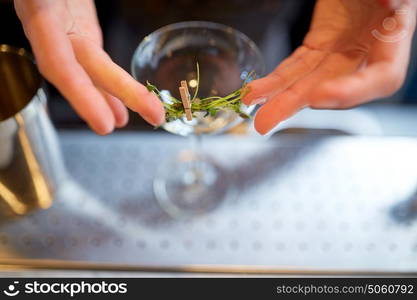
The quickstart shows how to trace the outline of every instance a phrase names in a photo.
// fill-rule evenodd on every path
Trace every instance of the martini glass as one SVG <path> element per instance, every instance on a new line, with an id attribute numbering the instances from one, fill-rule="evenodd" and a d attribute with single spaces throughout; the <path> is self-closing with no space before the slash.
<path id="1" fill-rule="evenodd" d="M 193 21 L 172 24 L 159 29 L 144 38 L 134 53 L 131 66 L 133 76 L 142 83 L 149 81 L 161 91 L 163 101 L 169 101 L 169 95 L 181 100 L 178 88 L 182 80 L 186 81 L 191 95 L 193 95 L 198 85 L 198 97 L 225 96 L 240 88 L 251 72 L 261 76 L 264 71 L 264 63 L 258 47 L 244 34 L 228 26 L 209 22 Z M 227 172 L 208 155 L 204 153 L 201 140 L 203 135 L 219 134 L 243 121 L 241 117 L 233 111 L 225 110 L 218 112 L 216 116 L 205 116 L 201 113 L 195 113 L 196 117 L 188 122 L 185 118 L 165 123 L 162 127 L 167 131 L 178 135 L 190 137 L 190 147 L 159 164 L 154 182 L 154 193 L 161 207 L 172 216 L 190 216 L 207 212 L 218 206 L 233 192 L 233 185 Z M 242 110 L 250 114 L 254 108 L 242 106 Z M 197 82 L 197 62 L 200 70 L 200 80 Z"/>

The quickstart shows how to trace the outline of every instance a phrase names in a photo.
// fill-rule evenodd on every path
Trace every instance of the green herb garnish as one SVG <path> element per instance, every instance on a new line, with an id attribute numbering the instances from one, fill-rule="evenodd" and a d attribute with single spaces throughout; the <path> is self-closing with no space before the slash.
<path id="1" fill-rule="evenodd" d="M 197 81 L 195 91 L 191 101 L 191 108 L 194 118 L 196 113 L 199 112 L 205 113 L 204 117 L 210 116 L 215 117 L 220 110 L 230 110 L 236 112 L 241 118 L 247 119 L 251 117 L 242 110 L 242 104 L 241 100 L 248 91 L 247 86 L 248 82 L 249 82 L 256 77 L 254 72 L 250 72 L 246 77 L 242 84 L 241 88 L 224 97 L 214 96 L 203 98 L 198 98 L 199 87 L 200 83 L 200 76 L 199 63 L 196 64 Z M 147 90 L 154 93 L 159 97 L 162 102 L 166 112 L 166 122 L 170 122 L 184 117 L 185 112 L 182 101 L 170 95 L 161 95 L 161 91 L 154 85 L 147 81 Z M 169 97 L 169 101 L 164 101 L 163 97 Z"/>

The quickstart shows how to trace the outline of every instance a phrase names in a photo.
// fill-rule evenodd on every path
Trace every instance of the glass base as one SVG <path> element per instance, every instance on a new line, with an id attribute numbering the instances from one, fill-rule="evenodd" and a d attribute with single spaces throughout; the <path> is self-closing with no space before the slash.
<path id="1" fill-rule="evenodd" d="M 226 171 L 208 157 L 196 155 L 189 151 L 183 151 L 177 158 L 169 161 L 161 165 L 154 180 L 154 192 L 157 200 L 162 208 L 169 214 L 174 217 L 192 216 L 205 213 L 211 211 L 224 201 L 224 200 L 232 190 L 231 182 Z"/>

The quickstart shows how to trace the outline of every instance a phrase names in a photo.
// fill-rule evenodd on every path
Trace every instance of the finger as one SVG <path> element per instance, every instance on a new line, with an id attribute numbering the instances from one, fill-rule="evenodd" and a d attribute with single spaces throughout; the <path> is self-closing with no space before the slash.
<path id="1" fill-rule="evenodd" d="M 281 94 L 273 98 L 260 108 L 257 113 L 255 117 L 255 123 L 254 123 L 256 131 L 262 135 L 266 134 L 282 121 L 285 120 L 294 114 L 307 105 L 306 100 L 299 92 L 298 90 L 290 88 Z"/>
<path id="2" fill-rule="evenodd" d="M 303 55 L 310 49 L 304 46 L 300 46 L 288 57 L 283 60 L 279 65 L 277 68 L 283 68 L 294 62 L 297 59 Z"/>
<path id="3" fill-rule="evenodd" d="M 262 96 L 263 92 L 261 87 L 258 87 L 263 84 L 261 80 L 268 76 L 272 76 L 272 73 L 276 72 L 277 73 L 291 65 L 302 55 L 308 50 L 304 47 L 299 47 L 288 57 L 283 60 L 275 69 L 271 74 L 256 80 L 250 82 L 247 86 L 247 92 L 243 98 L 242 102 L 247 105 L 260 104 L 266 103 L 267 98 Z"/>
<path id="4" fill-rule="evenodd" d="M 99 91 L 97 90 L 84 70 L 77 61 L 74 55 L 72 46 L 67 36 L 60 26 L 54 26 L 60 23 L 54 15 L 47 15 L 37 14 L 32 17 L 30 24 L 24 27 L 31 43 L 40 71 L 49 81 L 55 85 L 76 111 L 88 124 L 93 130 L 99 134 L 109 134 L 114 128 L 115 120 L 112 112 L 106 101 Z"/>
<path id="5" fill-rule="evenodd" d="M 242 102 L 247 105 L 262 104 L 266 102 L 267 98 L 262 94 L 267 94 L 263 92 L 262 83 L 266 77 L 273 76 L 272 74 L 277 74 L 286 68 L 291 65 L 301 56 L 307 51 L 307 47 L 299 47 L 288 57 L 281 62 L 275 69 L 275 70 L 268 75 L 264 77 L 254 81 L 250 82 L 247 86 L 247 94 L 243 97 Z M 279 75 L 275 76 L 279 78 Z"/>
<path id="6" fill-rule="evenodd" d="M 405 76 L 405 72 L 394 70 L 391 64 L 382 63 L 373 65 L 355 74 L 327 82 L 317 89 L 313 94 L 314 102 L 310 104 L 314 108 L 349 108 L 369 101 L 375 99 L 391 95 L 399 89 L 404 81 Z"/>
<path id="7" fill-rule="evenodd" d="M 358 71 L 333 80 L 325 82 L 312 92 L 311 96 L 312 98 L 311 106 L 314 108 L 349 108 L 369 101 L 375 99 L 389 96 L 396 92 L 402 85 L 406 77 L 406 73 L 410 58 L 412 35 L 410 32 L 407 38 L 394 43 L 388 43 L 381 41 L 376 41 L 373 48 L 370 52 L 368 59 L 368 66 Z M 414 30 L 413 23 L 403 27 L 411 32 Z"/>
<path id="8" fill-rule="evenodd" d="M 102 94 L 106 100 L 109 106 L 113 112 L 115 120 L 115 125 L 117 128 L 121 128 L 125 126 L 128 122 L 129 118 L 128 112 L 125 106 L 120 100 L 113 96 L 102 90 L 100 90 Z"/>
<path id="9" fill-rule="evenodd" d="M 128 107 L 134 111 L 139 113 L 142 117 L 152 125 L 157 126 L 163 123 L 165 118 L 164 111 L 161 101 L 152 93 L 134 79 L 125 71 L 113 62 L 110 58 L 99 46 L 85 38 L 79 36 L 73 35 L 71 39 L 77 59 L 91 77 L 96 84 L 122 101 Z"/>
<path id="10" fill-rule="evenodd" d="M 259 104 L 260 101 L 264 101 L 282 92 L 299 80 L 313 71 L 327 55 L 326 52 L 317 50 L 307 49 L 309 50 L 300 51 L 297 56 L 291 57 L 289 61 L 284 61 L 284 63 L 279 65 L 272 73 L 265 77 L 254 81 L 248 84 L 249 89 L 249 93 L 244 97 L 243 102 L 247 105 Z M 304 46 L 300 49 L 306 49 Z"/>
<path id="11" fill-rule="evenodd" d="M 255 129 L 261 134 L 266 134 L 282 121 L 288 118 L 301 109 L 309 105 L 315 99 L 312 99 L 312 92 L 321 82 L 347 74 L 354 72 L 358 67 L 365 57 L 360 53 L 349 53 L 341 54 L 337 53 L 327 56 L 323 62 L 312 72 L 298 81 L 293 85 L 281 93 L 275 96 L 259 109 L 255 117 Z"/>

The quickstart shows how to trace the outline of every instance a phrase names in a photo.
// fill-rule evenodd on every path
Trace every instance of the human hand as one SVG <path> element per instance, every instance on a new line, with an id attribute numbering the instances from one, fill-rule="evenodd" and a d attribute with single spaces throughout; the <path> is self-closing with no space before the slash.
<path id="1" fill-rule="evenodd" d="M 164 110 L 160 101 L 142 85 L 135 80 L 125 71 L 114 63 L 102 48 L 102 35 L 97 18 L 93 0 L 15 0 L 14 2 L 17 13 L 23 25 L 24 31 L 30 42 L 40 71 L 46 79 L 56 86 L 77 112 L 97 134 L 107 134 L 113 131 L 114 127 L 122 127 L 128 122 L 128 114 L 125 105 L 132 110 L 140 114 L 146 121 L 155 126 L 160 125 L 164 120 Z"/>
<path id="2" fill-rule="evenodd" d="M 279 123 L 305 107 L 325 109 L 334 109 L 349 108 L 374 99 L 387 96 L 398 90 L 404 82 L 409 61 L 412 37 L 415 29 L 417 4 L 415 0 L 318 0 L 316 6 L 310 30 L 301 46 L 289 57 L 285 60 L 270 74 L 249 84 L 249 92 L 242 101 L 246 104 L 261 104 L 266 101 L 255 116 L 255 129 L 262 134 L 266 134 Z"/>

